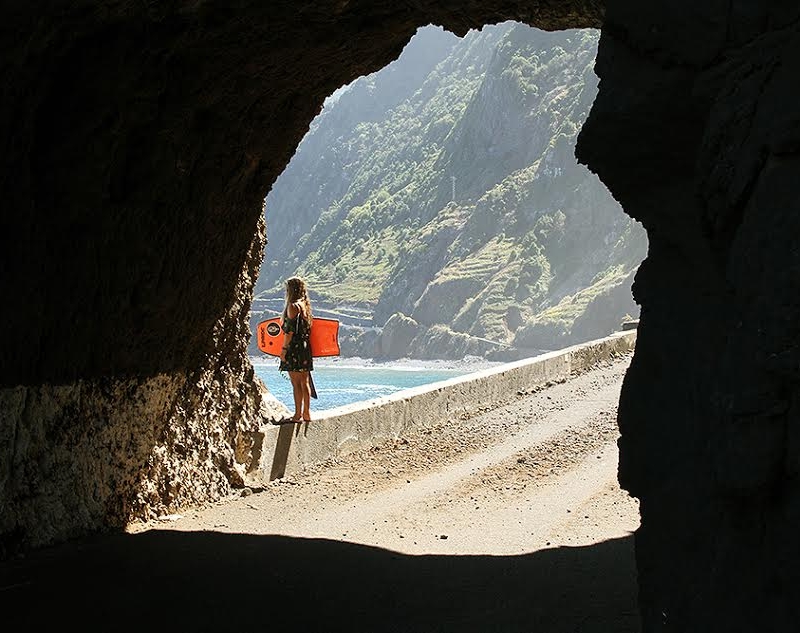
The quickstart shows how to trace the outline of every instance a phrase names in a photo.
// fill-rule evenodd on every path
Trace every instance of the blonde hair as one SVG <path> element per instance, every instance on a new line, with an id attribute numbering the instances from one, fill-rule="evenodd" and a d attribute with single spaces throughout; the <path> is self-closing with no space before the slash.
<path id="1" fill-rule="evenodd" d="M 301 313 L 310 324 L 313 319 L 310 300 L 308 296 L 306 283 L 302 278 L 294 276 L 286 280 L 286 310 L 290 304 L 296 303 L 299 304 Z"/>

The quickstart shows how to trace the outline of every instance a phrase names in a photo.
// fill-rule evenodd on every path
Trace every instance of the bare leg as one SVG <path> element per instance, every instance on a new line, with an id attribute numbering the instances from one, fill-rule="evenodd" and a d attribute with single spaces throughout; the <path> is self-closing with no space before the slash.
<path id="1" fill-rule="evenodd" d="M 289 374 L 293 389 L 293 396 L 295 408 L 295 412 L 293 418 L 294 421 L 299 421 L 302 419 L 303 403 L 303 387 L 302 383 L 304 372 L 288 372 Z"/>
<path id="2" fill-rule="evenodd" d="M 311 418 L 310 413 L 310 372 L 301 372 L 302 376 L 302 386 L 303 390 L 302 395 L 302 417 L 304 421 L 310 421 Z"/>

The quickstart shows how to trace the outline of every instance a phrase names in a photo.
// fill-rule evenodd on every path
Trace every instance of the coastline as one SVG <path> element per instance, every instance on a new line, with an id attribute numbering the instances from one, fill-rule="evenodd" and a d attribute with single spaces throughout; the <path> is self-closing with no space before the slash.
<path id="1" fill-rule="evenodd" d="M 448 360 L 440 359 L 424 360 L 407 358 L 383 361 L 359 357 L 341 357 L 315 358 L 314 363 L 316 368 L 369 369 L 375 369 L 401 371 L 462 371 L 466 373 L 471 373 L 504 364 L 498 361 L 489 361 L 481 357 L 470 356 L 457 360 Z M 249 356 L 253 366 L 268 366 L 277 365 L 277 359 L 267 356 Z"/>

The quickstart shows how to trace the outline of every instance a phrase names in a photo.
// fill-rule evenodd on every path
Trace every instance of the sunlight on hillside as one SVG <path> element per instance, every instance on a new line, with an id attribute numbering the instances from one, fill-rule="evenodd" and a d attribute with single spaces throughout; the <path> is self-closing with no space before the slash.
<path id="1" fill-rule="evenodd" d="M 552 349 L 610 333 L 625 314 L 639 314 L 630 292 L 632 277 L 648 248 L 644 231 L 623 213 L 601 182 L 574 159 L 575 141 L 598 89 L 593 69 L 599 35 L 593 30 L 578 30 L 548 33 L 508 21 L 457 37 L 437 27 L 421 28 L 397 60 L 375 74 L 360 78 L 332 94 L 265 202 L 269 244 L 257 288 L 253 321 L 281 298 L 284 278 L 296 274 L 307 278 L 316 306 L 330 313 L 356 308 L 363 314 L 342 324 L 349 354 L 370 357 L 379 354 L 381 330 L 393 315 L 401 315 L 423 331 L 428 327 L 462 337 L 489 340 L 507 346 L 506 357 L 528 353 L 530 349 Z"/>

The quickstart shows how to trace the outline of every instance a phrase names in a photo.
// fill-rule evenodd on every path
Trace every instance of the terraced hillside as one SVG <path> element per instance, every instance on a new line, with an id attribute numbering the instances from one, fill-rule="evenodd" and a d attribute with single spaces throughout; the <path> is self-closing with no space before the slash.
<path id="1" fill-rule="evenodd" d="M 449 356 L 446 336 L 488 339 L 519 355 L 530 349 L 549 349 L 610 333 L 625 317 L 639 314 L 630 292 L 634 272 L 647 252 L 643 228 L 625 215 L 599 180 L 574 159 L 574 145 L 598 88 L 593 69 L 598 33 L 589 30 L 546 33 L 510 22 L 469 33 L 463 40 L 432 26 L 420 30 L 397 61 L 372 76 L 360 78 L 331 97 L 265 201 L 269 245 L 257 288 L 257 303 L 281 298 L 283 279 L 296 273 L 308 279 L 316 305 L 333 312 L 345 305 L 368 312 L 373 320 L 345 331 L 348 353 L 377 357 L 395 345 L 379 343 L 383 328 L 394 314 L 422 335 L 435 327 L 440 337 L 435 351 L 425 348 L 430 337 L 420 336 L 413 348 L 421 357 Z M 490 349 L 477 344 L 471 352 L 488 355 Z"/>

